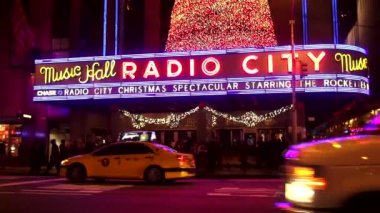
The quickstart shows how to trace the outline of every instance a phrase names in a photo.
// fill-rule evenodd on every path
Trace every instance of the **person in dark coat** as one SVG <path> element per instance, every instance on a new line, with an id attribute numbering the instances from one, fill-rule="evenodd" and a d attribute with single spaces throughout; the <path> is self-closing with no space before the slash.
<path id="1" fill-rule="evenodd" d="M 6 147 L 5 142 L 1 141 L 0 142 L 0 169 L 5 169 L 5 165 L 6 153 Z"/>
<path id="2" fill-rule="evenodd" d="M 40 172 L 42 164 L 43 164 L 44 160 L 45 153 L 43 141 L 37 140 L 35 140 L 32 146 L 30 158 L 30 174 L 37 174 Z"/>
<path id="3" fill-rule="evenodd" d="M 239 150 L 240 156 L 241 169 L 245 174 L 248 168 L 248 151 L 249 151 L 247 143 L 245 141 L 241 141 L 239 144 L 239 146 L 240 152 Z"/>
<path id="4" fill-rule="evenodd" d="M 60 161 L 61 161 L 67 158 L 68 157 L 67 152 L 66 143 L 64 139 L 62 139 L 60 144 L 59 147 Z"/>
<path id="5" fill-rule="evenodd" d="M 51 147 L 51 152 L 50 154 L 48 163 L 47 168 L 45 172 L 47 174 L 49 173 L 52 167 L 55 167 L 57 171 L 57 174 L 59 174 L 60 164 L 60 159 L 59 148 L 57 144 L 55 139 L 53 139 L 50 141 Z"/>
<path id="6" fill-rule="evenodd" d="M 207 157 L 208 167 L 208 171 L 213 173 L 214 172 L 215 172 L 217 166 L 219 162 L 218 163 L 219 153 L 219 148 L 217 143 L 215 140 L 211 140 L 207 145 Z"/>

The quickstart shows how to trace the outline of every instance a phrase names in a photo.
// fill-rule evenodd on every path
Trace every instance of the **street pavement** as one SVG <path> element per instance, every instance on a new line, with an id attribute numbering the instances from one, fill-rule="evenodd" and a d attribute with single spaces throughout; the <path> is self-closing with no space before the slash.
<path id="1" fill-rule="evenodd" d="M 108 180 L 104 183 L 97 183 L 90 180 L 82 184 L 70 184 L 66 179 L 53 176 L 2 175 L 0 179 L 0 211 L 16 213 L 29 212 L 52 212 L 57 213 L 88 212 L 93 213 L 112 212 L 146 212 L 171 213 L 204 212 L 211 213 L 215 212 L 222 213 L 238 212 L 243 213 L 266 213 L 277 212 L 274 206 L 275 197 L 282 183 L 282 179 L 255 179 L 247 178 L 231 179 L 227 178 L 221 179 L 201 179 L 197 178 L 175 181 L 177 182 L 155 185 L 147 184 L 142 181 L 116 180 Z"/>
<path id="2" fill-rule="evenodd" d="M 260 169 L 253 167 L 246 169 L 245 173 L 240 167 L 230 167 L 228 168 L 224 168 L 215 170 L 215 172 L 210 172 L 204 171 L 197 174 L 197 178 L 261 178 L 265 179 L 270 178 L 282 178 L 283 174 L 281 169 L 268 169 L 264 168 Z M 29 175 L 30 169 L 29 167 L 15 166 L 10 166 L 0 169 L 0 175 L 17 175 L 15 176 L 24 175 Z M 48 175 L 53 176 L 57 172 L 53 169 Z M 44 175 L 45 167 L 42 167 L 41 171 L 39 175 Z"/>

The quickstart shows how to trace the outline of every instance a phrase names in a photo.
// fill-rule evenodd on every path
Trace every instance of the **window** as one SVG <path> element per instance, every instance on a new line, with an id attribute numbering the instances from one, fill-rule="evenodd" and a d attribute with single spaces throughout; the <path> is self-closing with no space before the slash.
<path id="1" fill-rule="evenodd" d="M 99 156 L 112 155 L 119 155 L 120 144 L 114 144 L 104 147 L 101 148 L 97 150 L 93 153 L 95 156 Z"/>
<path id="2" fill-rule="evenodd" d="M 124 146 L 121 146 L 121 151 L 120 149 L 121 154 L 146 154 L 153 153 L 153 151 L 149 148 L 143 144 L 135 143 L 127 143 L 125 144 L 121 144 Z"/>
<path id="3" fill-rule="evenodd" d="M 119 155 L 138 154 L 146 154 L 153 153 L 153 151 L 148 147 L 143 144 L 135 143 L 120 143 L 116 144 L 113 144 L 109 146 L 102 148 L 94 152 L 95 157 L 96 156 L 115 155 Z"/>

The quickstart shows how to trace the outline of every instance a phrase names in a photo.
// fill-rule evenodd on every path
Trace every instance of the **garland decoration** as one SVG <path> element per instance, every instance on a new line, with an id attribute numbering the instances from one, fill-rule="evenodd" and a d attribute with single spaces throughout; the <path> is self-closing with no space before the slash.
<path id="1" fill-rule="evenodd" d="M 209 112 L 213 114 L 213 119 L 212 126 L 216 126 L 216 118 L 214 121 L 214 117 L 221 117 L 226 119 L 237 123 L 241 123 L 248 127 L 253 127 L 257 125 L 259 123 L 264 121 L 275 117 L 291 109 L 293 105 L 289 105 L 273 111 L 262 115 L 258 115 L 252 111 L 247 112 L 242 115 L 238 116 L 234 116 L 229 114 L 220 112 L 207 106 L 204 109 Z"/>
<path id="2" fill-rule="evenodd" d="M 184 119 L 188 116 L 198 111 L 199 110 L 199 106 L 196 107 L 186 112 L 178 114 L 172 113 L 163 117 L 159 118 L 155 118 L 147 117 L 141 114 L 134 114 L 124 110 L 122 110 L 122 112 L 126 117 L 130 118 L 132 122 L 132 126 L 137 129 L 140 129 L 146 126 L 146 124 L 150 124 L 163 125 L 169 126 L 170 128 L 174 128 L 179 126 L 179 122 Z"/>
<path id="3" fill-rule="evenodd" d="M 264 121 L 275 117 L 292 109 L 292 105 L 282 107 L 271 112 L 262 115 L 258 115 L 252 111 L 247 112 L 242 115 L 238 116 L 234 116 L 230 114 L 226 113 L 220 112 L 208 106 L 198 106 L 186 112 L 180 113 L 171 113 L 165 116 L 158 118 L 154 118 L 145 116 L 141 114 L 134 114 L 129 112 L 125 110 L 121 110 L 121 113 L 125 116 L 131 119 L 133 128 L 140 129 L 144 127 L 148 124 L 165 125 L 171 128 L 175 128 L 179 126 L 180 121 L 184 119 L 190 115 L 202 109 L 203 109 L 212 114 L 212 127 L 216 126 L 218 117 L 221 117 L 230 121 L 243 124 L 248 127 L 254 127 L 259 123 Z"/>

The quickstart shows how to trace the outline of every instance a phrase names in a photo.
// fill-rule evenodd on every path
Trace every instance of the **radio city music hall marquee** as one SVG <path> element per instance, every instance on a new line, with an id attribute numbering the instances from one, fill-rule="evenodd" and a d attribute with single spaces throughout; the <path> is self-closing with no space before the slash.
<path id="1" fill-rule="evenodd" d="M 73 58 L 36 60 L 35 69 L 34 101 L 78 100 L 83 99 L 109 99 L 151 97 L 216 95 L 288 93 L 292 92 L 292 71 L 295 70 L 296 84 L 296 91 L 300 93 L 319 92 L 345 92 L 369 94 L 368 67 L 368 62 L 365 50 L 358 47 L 346 45 L 305 45 L 296 47 L 295 55 L 296 61 L 294 70 L 289 46 L 258 49 L 252 48 L 189 52 L 144 54 Z M 308 71 L 303 71 L 306 63 Z"/>

